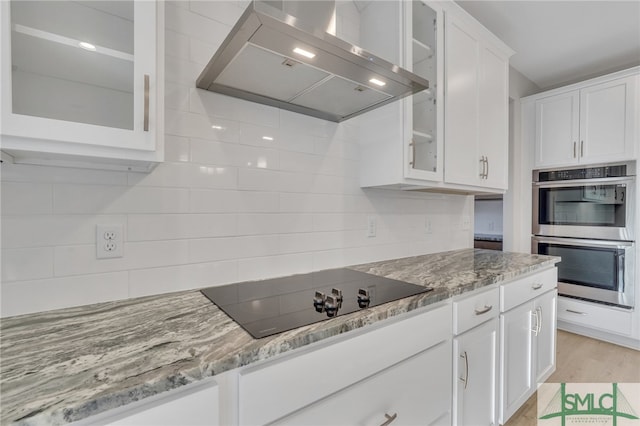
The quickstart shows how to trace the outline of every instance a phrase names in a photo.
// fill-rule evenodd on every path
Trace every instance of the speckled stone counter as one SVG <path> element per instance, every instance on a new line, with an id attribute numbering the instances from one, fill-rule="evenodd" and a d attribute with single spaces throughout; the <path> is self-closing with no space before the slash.
<path id="1" fill-rule="evenodd" d="M 560 260 L 554 257 L 467 249 L 355 266 L 356 270 L 432 287 L 433 291 L 258 340 L 254 339 L 223 312 L 197 291 L 192 291 L 120 301 L 7 318 L 0 320 L 0 424 L 48 425 L 68 423 L 254 362 L 271 358 L 281 353 L 449 298 L 454 295 L 551 266 Z"/>

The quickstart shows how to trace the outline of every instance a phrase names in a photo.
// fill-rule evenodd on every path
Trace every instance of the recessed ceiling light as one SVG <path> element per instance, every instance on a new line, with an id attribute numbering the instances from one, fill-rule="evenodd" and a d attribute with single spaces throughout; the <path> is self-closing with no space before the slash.
<path id="1" fill-rule="evenodd" d="M 313 53 L 308 51 L 297 47 L 293 49 L 293 52 L 308 58 L 310 59 L 315 57 L 316 55 Z"/>
<path id="2" fill-rule="evenodd" d="M 79 42 L 79 47 L 83 48 L 83 49 L 91 51 L 95 51 L 96 50 L 96 46 L 90 43 L 86 42 Z"/>
<path id="3" fill-rule="evenodd" d="M 368 81 L 376 85 L 381 87 L 386 85 L 386 82 L 379 80 L 375 78 L 373 78 Z"/>
<path id="4" fill-rule="evenodd" d="M 217 130 L 222 130 L 222 126 L 216 125 L 212 125 L 211 128 Z"/>
<path id="5" fill-rule="evenodd" d="M 272 141 L 274 140 L 274 138 L 269 136 L 263 136 L 262 138 L 263 140 Z"/>

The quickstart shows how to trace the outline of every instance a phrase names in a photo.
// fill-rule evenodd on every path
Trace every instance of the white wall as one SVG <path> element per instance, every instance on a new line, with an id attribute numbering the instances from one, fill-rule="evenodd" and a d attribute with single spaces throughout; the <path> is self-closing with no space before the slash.
<path id="1" fill-rule="evenodd" d="M 462 216 L 473 214 L 473 197 L 359 189 L 357 127 L 347 121 L 340 125 L 195 89 L 195 79 L 243 10 L 239 2 L 166 2 L 166 161 L 148 174 L 2 164 L 2 316 L 224 284 L 459 248 L 470 247 L 472 231 L 461 231 Z M 126 233 L 123 259 L 95 259 L 95 228 L 97 224 L 122 224 Z M 367 216 L 377 219 L 377 237 L 366 238 Z M 424 233 L 425 215 L 431 217 L 433 234 Z M 274 137 L 273 141 L 262 140 L 264 135 Z"/>
<path id="2" fill-rule="evenodd" d="M 474 220 L 474 231 L 476 234 L 497 235 L 503 235 L 503 199 L 475 199 Z"/>
<path id="3" fill-rule="evenodd" d="M 537 86 L 514 68 L 510 67 L 509 82 L 510 103 L 509 108 L 509 189 L 504 195 L 503 218 L 503 243 L 504 251 L 509 251 L 530 253 L 531 208 L 531 168 L 533 147 L 528 145 L 522 137 L 522 112 L 520 98 L 533 94 L 540 91 Z"/>

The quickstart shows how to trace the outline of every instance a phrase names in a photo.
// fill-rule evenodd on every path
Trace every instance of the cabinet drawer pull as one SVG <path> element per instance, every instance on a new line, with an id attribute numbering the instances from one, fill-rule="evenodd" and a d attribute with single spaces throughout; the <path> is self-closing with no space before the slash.
<path id="1" fill-rule="evenodd" d="M 543 284 L 541 283 L 536 283 L 538 284 L 533 284 L 532 287 L 533 290 L 538 290 L 543 287 Z"/>
<path id="2" fill-rule="evenodd" d="M 572 313 L 580 315 L 587 315 L 587 313 L 573 310 L 567 309 L 566 308 L 566 312 Z"/>
<path id="3" fill-rule="evenodd" d="M 150 77 L 147 73 L 144 76 L 144 118 L 143 129 L 145 132 L 149 131 L 149 95 Z"/>
<path id="4" fill-rule="evenodd" d="M 488 306 L 484 305 L 486 306 L 482 309 L 481 310 L 475 309 L 475 314 L 477 315 L 481 315 L 488 312 L 492 310 L 492 305 Z"/>
<path id="5" fill-rule="evenodd" d="M 488 155 L 485 160 L 486 168 L 485 175 L 485 179 L 488 179 L 489 171 L 489 164 Z"/>
<path id="6" fill-rule="evenodd" d="M 390 416 L 389 414 L 385 413 L 385 415 L 386 421 L 379 426 L 386 426 L 392 423 L 397 417 L 397 413 L 394 413 L 394 414 Z"/>

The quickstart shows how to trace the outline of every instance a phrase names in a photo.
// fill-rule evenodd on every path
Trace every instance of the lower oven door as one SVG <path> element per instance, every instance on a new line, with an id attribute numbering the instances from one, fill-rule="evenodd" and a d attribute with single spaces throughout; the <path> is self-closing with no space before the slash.
<path id="1" fill-rule="evenodd" d="M 562 295 L 621 307 L 632 308 L 634 304 L 634 243 L 626 241 L 610 241 L 534 236 L 532 240 L 532 253 L 556 256 L 563 258 L 558 265 L 558 293 Z"/>

